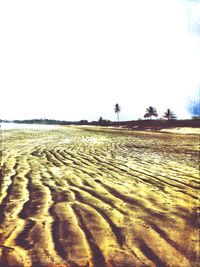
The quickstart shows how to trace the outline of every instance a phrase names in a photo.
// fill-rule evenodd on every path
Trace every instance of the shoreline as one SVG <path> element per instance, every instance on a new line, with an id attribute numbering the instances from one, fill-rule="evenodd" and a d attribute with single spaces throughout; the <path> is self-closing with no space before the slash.
<path id="1" fill-rule="evenodd" d="M 88 130 L 116 132 L 129 132 L 127 133 L 136 132 L 145 132 L 166 133 L 174 134 L 193 135 L 200 135 L 200 126 L 198 127 L 195 125 L 194 127 L 188 126 L 186 127 L 174 125 L 174 127 L 167 127 L 164 125 L 144 125 L 133 125 L 115 125 L 111 126 L 97 125 L 55 125 L 35 124 L 31 124 L 5 123 L 1 123 L 0 126 L 0 130 L 1 132 L 9 130 L 45 130 L 58 129 L 64 127 L 73 127 Z"/>

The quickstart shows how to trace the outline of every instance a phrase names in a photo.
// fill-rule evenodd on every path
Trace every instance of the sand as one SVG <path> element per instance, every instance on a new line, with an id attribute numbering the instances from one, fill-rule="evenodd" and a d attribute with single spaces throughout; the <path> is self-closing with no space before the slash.
<path id="1" fill-rule="evenodd" d="M 116 131 L 96 127 L 58 127 L 45 129 L 16 129 L 4 130 L 3 134 L 0 185 L 0 266 L 68 266 L 72 267 L 79 266 L 105 267 L 170 266 L 178 267 L 197 266 L 199 254 L 197 216 L 199 205 L 199 135 L 183 135 L 160 132 Z"/>
<path id="2" fill-rule="evenodd" d="M 178 128 L 163 129 L 159 130 L 163 132 L 168 132 L 180 134 L 187 134 L 191 135 L 192 134 L 196 134 L 200 135 L 200 128 L 196 128 L 184 127 L 176 127 Z"/>

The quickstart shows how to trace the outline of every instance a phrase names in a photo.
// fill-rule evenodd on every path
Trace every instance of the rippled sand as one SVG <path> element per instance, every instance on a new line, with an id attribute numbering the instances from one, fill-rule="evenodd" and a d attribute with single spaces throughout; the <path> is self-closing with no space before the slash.
<path id="1" fill-rule="evenodd" d="M 3 152 L 1 166 L 0 189 L 0 266 L 61 266 L 88 266 L 103 267 L 172 266 L 176 267 L 197 266 L 199 249 L 198 245 L 197 220 L 199 177 L 199 136 L 164 133 L 119 131 L 96 128 L 61 127 L 53 129 L 32 129 L 4 130 L 3 135 Z"/>

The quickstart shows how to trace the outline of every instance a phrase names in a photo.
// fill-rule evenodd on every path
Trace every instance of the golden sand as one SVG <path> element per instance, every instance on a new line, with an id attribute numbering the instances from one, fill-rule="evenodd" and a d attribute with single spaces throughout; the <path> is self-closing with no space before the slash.
<path id="1" fill-rule="evenodd" d="M 103 128 L 60 127 L 60 128 L 36 130 L 32 129 L 4 130 L 3 135 L 0 186 L 0 266 L 49 266 L 66 266 L 70 267 L 79 266 L 105 267 L 170 266 L 178 267 L 197 266 L 199 253 L 197 228 L 197 216 L 199 201 L 198 191 L 199 187 L 199 135 L 185 135 L 156 132 L 136 132 L 107 130 Z"/>

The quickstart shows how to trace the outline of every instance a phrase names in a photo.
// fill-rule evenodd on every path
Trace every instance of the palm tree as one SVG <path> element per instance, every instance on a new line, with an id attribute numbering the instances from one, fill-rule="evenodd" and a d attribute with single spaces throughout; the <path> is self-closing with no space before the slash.
<path id="1" fill-rule="evenodd" d="M 116 114 L 117 112 L 118 123 L 119 121 L 119 113 L 121 110 L 120 106 L 118 105 L 120 104 L 115 104 L 114 110 Z"/>
<path id="2" fill-rule="evenodd" d="M 152 116 L 158 117 L 157 111 L 154 107 L 150 106 L 148 106 L 150 107 L 146 109 L 146 114 L 144 116 L 145 118 L 149 118 L 152 119 Z"/>
<path id="3" fill-rule="evenodd" d="M 176 115 L 174 114 L 172 110 L 168 109 L 167 109 L 166 113 L 165 111 L 163 117 L 168 119 L 168 120 L 172 119 L 176 119 Z"/>

